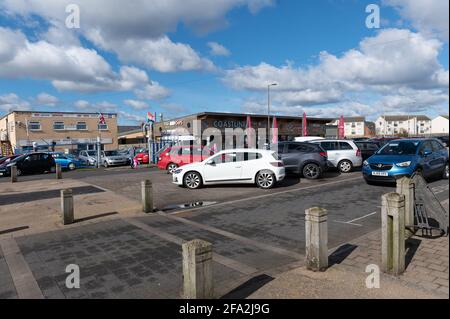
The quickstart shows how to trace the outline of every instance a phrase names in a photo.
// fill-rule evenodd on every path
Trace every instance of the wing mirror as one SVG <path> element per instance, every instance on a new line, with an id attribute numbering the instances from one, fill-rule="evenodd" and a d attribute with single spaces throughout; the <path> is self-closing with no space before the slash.
<path id="1" fill-rule="evenodd" d="M 428 149 L 426 149 L 425 151 L 424 149 L 423 156 L 426 157 L 427 157 L 431 155 L 432 153 L 433 152 Z"/>
<path id="2" fill-rule="evenodd" d="M 214 160 L 210 160 L 206 162 L 206 165 L 215 166 L 216 164 Z"/>

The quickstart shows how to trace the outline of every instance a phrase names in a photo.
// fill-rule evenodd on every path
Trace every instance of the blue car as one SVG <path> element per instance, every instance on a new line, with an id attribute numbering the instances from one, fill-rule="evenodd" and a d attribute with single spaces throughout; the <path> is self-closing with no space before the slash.
<path id="1" fill-rule="evenodd" d="M 405 176 L 409 177 L 414 173 L 419 171 L 426 178 L 437 176 L 447 179 L 449 178 L 449 152 L 439 140 L 430 138 L 431 139 L 405 139 L 390 141 L 372 156 L 363 163 L 362 173 L 367 183 L 380 182 L 394 182 L 398 179 Z"/>
<path id="2" fill-rule="evenodd" d="M 73 155 L 55 152 L 54 153 L 50 153 L 54 159 L 56 164 L 60 164 L 62 169 L 74 170 L 78 168 L 80 168 L 86 166 L 84 162 L 81 160 L 73 156 Z"/>

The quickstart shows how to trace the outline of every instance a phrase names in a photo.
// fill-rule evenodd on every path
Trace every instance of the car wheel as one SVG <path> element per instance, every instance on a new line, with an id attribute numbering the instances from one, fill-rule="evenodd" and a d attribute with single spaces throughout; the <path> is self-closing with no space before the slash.
<path id="1" fill-rule="evenodd" d="M 351 162 L 347 160 L 342 160 L 338 165 L 338 170 L 342 173 L 350 173 L 353 168 L 353 166 Z"/>
<path id="2" fill-rule="evenodd" d="M 447 163 L 444 169 L 443 174 L 443 179 L 449 179 L 449 164 Z"/>
<path id="3" fill-rule="evenodd" d="M 190 189 L 196 189 L 200 188 L 202 184 L 202 180 L 200 174 L 196 172 L 190 172 L 186 173 L 183 179 L 183 182 L 184 186 Z"/>
<path id="4" fill-rule="evenodd" d="M 21 176 L 22 175 L 22 171 L 19 169 L 17 169 L 16 172 L 17 176 Z"/>
<path id="5" fill-rule="evenodd" d="M 56 173 L 56 166 L 51 166 L 50 169 L 50 173 Z M 44 172 L 45 174 L 45 171 Z"/>
<path id="6" fill-rule="evenodd" d="M 256 183 L 259 188 L 266 189 L 270 189 L 274 187 L 276 182 L 276 179 L 274 174 L 270 171 L 262 171 L 258 173 L 256 177 Z"/>
<path id="7" fill-rule="evenodd" d="M 302 172 L 303 176 L 308 179 L 318 179 L 321 175 L 321 170 L 319 166 L 317 164 L 309 163 L 304 166 Z"/>
<path id="8" fill-rule="evenodd" d="M 107 161 L 105 161 L 103 165 L 105 168 L 108 168 L 109 166 Z"/>
<path id="9" fill-rule="evenodd" d="M 178 167 L 178 165 L 174 163 L 170 163 L 167 167 L 167 173 L 169 174 L 173 174 Z"/>
<path id="10" fill-rule="evenodd" d="M 73 171 L 74 169 L 75 171 L 76 167 L 74 163 L 70 163 L 68 166 L 69 170 Z"/>

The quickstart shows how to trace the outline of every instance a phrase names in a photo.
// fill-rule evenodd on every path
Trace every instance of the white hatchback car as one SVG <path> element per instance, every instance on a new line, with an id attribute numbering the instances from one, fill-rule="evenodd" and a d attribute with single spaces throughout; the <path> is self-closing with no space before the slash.
<path id="1" fill-rule="evenodd" d="M 274 187 L 277 182 L 282 181 L 285 177 L 285 169 L 283 163 L 279 158 L 275 151 L 254 149 L 233 149 L 219 152 L 202 162 L 186 165 L 176 170 L 173 174 L 173 183 L 192 189 L 197 189 L 204 185 L 237 183 L 256 184 L 259 188 L 268 189 Z"/>

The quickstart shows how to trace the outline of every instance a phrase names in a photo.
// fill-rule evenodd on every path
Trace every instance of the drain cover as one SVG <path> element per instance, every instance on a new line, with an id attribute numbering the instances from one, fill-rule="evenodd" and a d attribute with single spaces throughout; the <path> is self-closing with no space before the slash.
<path id="1" fill-rule="evenodd" d="M 190 209 L 194 208 L 210 206 L 215 204 L 218 202 L 210 202 L 200 201 L 198 202 L 194 202 L 181 204 L 169 205 L 164 208 L 163 207 L 163 211 L 167 211 L 181 209 Z"/>

